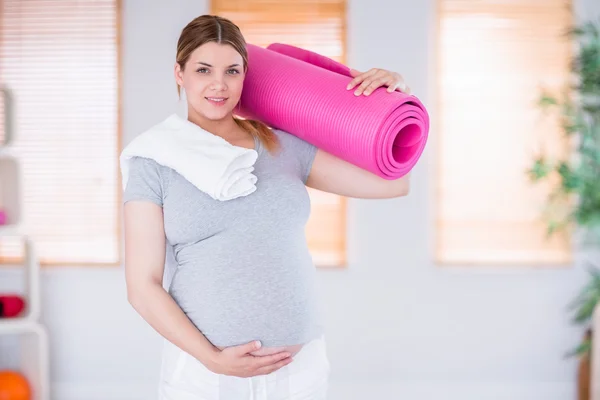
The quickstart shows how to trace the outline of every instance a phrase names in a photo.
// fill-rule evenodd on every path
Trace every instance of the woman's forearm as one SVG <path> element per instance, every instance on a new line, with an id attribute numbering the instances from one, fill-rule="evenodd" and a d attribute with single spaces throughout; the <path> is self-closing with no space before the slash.
<path id="1" fill-rule="evenodd" d="M 129 301 L 137 312 L 162 336 L 206 365 L 214 361 L 214 357 L 218 351 L 195 326 L 161 285 L 157 283 L 152 283 L 129 291 Z"/>

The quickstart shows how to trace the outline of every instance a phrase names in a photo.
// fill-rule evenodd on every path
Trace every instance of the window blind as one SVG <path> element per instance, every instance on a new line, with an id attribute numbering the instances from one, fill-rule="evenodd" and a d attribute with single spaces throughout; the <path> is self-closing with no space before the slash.
<path id="1" fill-rule="evenodd" d="M 15 128 L 14 151 L 19 158 L 22 172 L 22 229 L 34 239 L 41 263 L 67 265 L 114 264 L 119 262 L 119 182 L 118 157 L 119 145 L 118 46 L 118 27 L 119 0 L 78 1 L 74 0 L 0 0 L 0 84 L 7 86 L 13 93 L 15 105 L 14 124 Z M 20 257 L 19 245 L 7 238 L 0 238 L 0 261 L 12 263 Z"/>
<path id="2" fill-rule="evenodd" d="M 439 0 L 438 126 L 436 256 L 438 262 L 466 264 L 565 264 L 571 261 L 570 240 L 564 235 L 546 237 L 546 222 L 540 215 L 551 186 L 531 184 L 526 173 L 541 148 L 557 154 L 565 150 L 558 121 L 546 118 L 536 104 L 542 90 L 561 91 L 568 80 L 571 44 L 563 34 L 572 24 L 571 3 L 563 0 L 528 0 L 496 1 Z"/>
<path id="3" fill-rule="evenodd" d="M 322 54 L 345 64 L 346 48 L 346 0 L 292 0 L 283 2 L 278 0 L 211 0 L 211 13 L 230 19 L 239 26 L 247 42 L 256 45 L 265 47 L 272 43 L 277 42 L 293 45 Z M 346 262 L 346 198 L 309 188 L 312 209 L 311 216 L 307 224 L 306 232 L 308 244 L 315 263 L 319 266 L 343 266 Z"/>

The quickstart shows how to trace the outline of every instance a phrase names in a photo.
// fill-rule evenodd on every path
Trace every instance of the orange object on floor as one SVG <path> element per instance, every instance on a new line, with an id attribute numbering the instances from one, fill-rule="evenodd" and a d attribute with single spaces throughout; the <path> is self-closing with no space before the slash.
<path id="1" fill-rule="evenodd" d="M 26 378 L 21 374 L 15 371 L 5 370 L 0 371 L 0 400 L 32 400 L 31 388 Z"/>

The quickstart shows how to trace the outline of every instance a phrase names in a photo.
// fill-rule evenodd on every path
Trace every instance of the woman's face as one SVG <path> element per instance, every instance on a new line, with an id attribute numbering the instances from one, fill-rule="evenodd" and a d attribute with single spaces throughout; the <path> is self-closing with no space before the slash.
<path id="1" fill-rule="evenodd" d="M 209 42 L 194 50 L 188 60 L 183 70 L 175 63 L 175 75 L 177 83 L 185 89 L 188 104 L 189 112 L 194 112 L 199 115 L 210 120 L 221 120 L 229 117 L 241 97 L 244 79 L 243 58 L 231 45 Z"/>

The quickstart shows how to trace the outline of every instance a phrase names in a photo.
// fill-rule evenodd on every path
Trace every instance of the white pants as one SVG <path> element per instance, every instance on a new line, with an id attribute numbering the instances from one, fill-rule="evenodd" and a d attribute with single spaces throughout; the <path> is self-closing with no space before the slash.
<path id="1" fill-rule="evenodd" d="M 325 341 L 322 337 L 306 344 L 293 358 L 291 363 L 268 375 L 263 375 L 247 378 L 236 377 L 217 374 L 209 370 L 196 359 L 169 342 L 165 340 L 159 388 L 159 400 L 326 400 L 330 366 L 326 352 Z"/>

